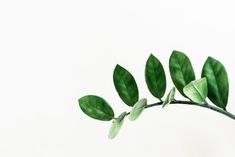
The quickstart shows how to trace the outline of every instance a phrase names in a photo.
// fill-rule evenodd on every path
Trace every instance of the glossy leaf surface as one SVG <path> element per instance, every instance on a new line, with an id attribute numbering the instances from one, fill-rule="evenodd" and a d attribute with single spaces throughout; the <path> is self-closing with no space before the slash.
<path id="1" fill-rule="evenodd" d="M 79 99 L 79 104 L 81 109 L 84 113 L 90 117 L 98 120 L 107 121 L 112 120 L 114 117 L 114 112 L 110 105 L 102 98 L 98 96 L 92 95 L 88 95 Z"/>
<path id="2" fill-rule="evenodd" d="M 136 82 L 134 78 L 129 71 L 128 71 L 119 65 L 116 65 L 113 75 L 113 79 L 116 90 L 118 93 L 120 97 L 123 101 L 123 102 L 129 106 L 132 106 L 138 101 L 139 97 L 138 88 Z"/>
<path id="3" fill-rule="evenodd" d="M 202 77 L 206 77 L 208 82 L 208 98 L 217 106 L 226 110 L 227 102 L 228 102 L 229 90 L 229 83 L 227 73 L 225 68 L 222 63 L 221 63 L 217 60 L 211 57 L 208 57 L 203 67 L 202 73 Z"/>
<path id="4" fill-rule="evenodd" d="M 173 51 L 173 52 L 170 57 L 169 63 L 169 67 L 172 80 L 179 92 L 184 96 L 185 96 L 183 92 L 183 88 L 189 83 L 194 80 L 195 80 L 195 74 L 191 63 L 189 59 L 184 53 L 177 51 Z"/>
<path id="5" fill-rule="evenodd" d="M 146 63 L 145 70 L 145 80 L 149 90 L 154 97 L 161 99 L 165 93 L 166 87 L 166 77 L 165 72 L 161 63 L 155 56 L 151 54 L 148 59 Z"/>

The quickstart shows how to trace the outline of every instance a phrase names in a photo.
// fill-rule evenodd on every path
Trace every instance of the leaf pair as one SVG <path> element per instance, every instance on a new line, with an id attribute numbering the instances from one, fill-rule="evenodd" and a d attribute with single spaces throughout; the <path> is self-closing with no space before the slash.
<path id="1" fill-rule="evenodd" d="M 205 78 L 201 80 L 198 80 L 194 81 L 195 79 L 195 75 L 191 62 L 187 56 L 183 53 L 178 51 L 173 51 L 173 52 L 170 57 L 169 63 L 169 67 L 172 80 L 174 84 L 180 93 L 184 96 L 189 98 L 193 101 L 197 103 L 204 103 L 205 99 L 207 96 L 207 82 Z"/>
<path id="2" fill-rule="evenodd" d="M 123 112 L 122 114 L 118 116 L 118 117 L 113 123 L 109 131 L 109 136 L 108 134 L 109 139 L 114 139 L 112 138 L 116 137 L 120 130 L 124 122 L 124 120 L 126 116 L 127 115 L 128 115 L 126 112 Z M 144 109 L 147 105 L 147 99 L 142 99 L 138 101 L 133 107 L 130 113 L 129 113 L 129 120 L 132 121 L 136 120 L 140 115 L 143 111 Z"/>
<path id="3" fill-rule="evenodd" d="M 116 91 L 117 91 L 120 97 L 123 101 L 127 105 L 132 107 L 137 102 L 139 98 L 139 94 L 137 85 L 135 80 L 131 73 L 124 68 L 119 65 L 117 65 L 114 70 L 113 79 Z M 166 79 L 165 72 L 162 65 L 158 59 L 152 54 L 151 54 L 148 59 L 146 63 L 145 70 L 145 80 L 149 90 L 152 94 L 154 96 L 159 99 L 160 99 L 164 96 L 166 88 Z"/>
<path id="4" fill-rule="evenodd" d="M 195 74 L 191 63 L 189 59 L 184 53 L 177 51 L 173 51 L 173 52 L 170 57 L 169 63 L 169 67 L 172 80 L 178 90 L 183 96 L 187 97 L 184 92 L 183 90 L 185 86 L 195 79 Z M 161 100 L 165 93 L 166 87 L 166 78 L 164 70 L 162 65 L 158 59 L 154 56 L 153 57 L 152 53 L 147 61 L 145 71 L 145 79 L 149 90 L 152 94 L 152 95 Z M 172 101 L 174 100 L 175 88 L 174 88 L 168 93 L 167 97 L 163 103 L 163 107 L 164 107 Z"/>
<path id="5" fill-rule="evenodd" d="M 217 106 L 226 110 L 229 92 L 229 83 L 227 73 L 222 63 L 221 63 L 217 60 L 211 57 L 208 57 L 203 67 L 201 76 L 202 78 L 206 78 L 206 80 L 202 80 L 193 82 L 191 82 L 195 80 L 195 74 L 191 63 L 189 59 L 184 53 L 177 51 L 173 51 L 172 55 L 170 56 L 169 65 L 170 72 L 173 82 L 178 90 L 182 95 L 191 99 L 192 100 L 194 100 L 193 95 L 196 95 L 193 87 L 192 91 L 188 90 L 195 85 L 205 86 L 204 89 L 201 94 L 203 94 L 207 93 L 207 89 L 205 88 L 208 88 L 208 94 L 206 94 L 211 101 L 212 102 Z M 202 101 L 198 99 L 194 101 L 202 104 Z M 188 89 L 184 87 L 189 84 Z M 192 96 L 189 96 L 190 92 L 191 92 Z"/>

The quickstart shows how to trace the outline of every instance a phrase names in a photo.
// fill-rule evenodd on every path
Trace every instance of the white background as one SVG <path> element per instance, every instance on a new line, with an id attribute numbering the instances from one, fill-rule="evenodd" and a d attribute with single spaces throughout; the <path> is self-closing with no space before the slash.
<path id="1" fill-rule="evenodd" d="M 164 65 L 168 81 L 167 92 L 172 86 L 172 82 L 169 76 L 168 59 L 173 49 L 185 52 L 190 58 L 199 79 L 202 66 L 208 55 L 220 60 L 227 69 L 230 80 L 230 97 L 227 109 L 235 114 L 235 88 L 234 59 L 235 23 L 234 19 L 235 11 L 233 1 L 203 0 L 192 1 L 184 0 L 83 0 L 63 0 L 43 0 L 37 1 L 27 0 L 0 0 L 0 157 L 67 157 L 100 156 L 104 157 L 139 156 L 209 157 L 235 157 L 235 121 L 213 111 L 197 107 L 178 105 L 172 105 L 164 110 L 156 107 L 145 111 L 141 117 L 135 122 L 126 121 L 119 135 L 113 140 L 108 140 L 107 135 L 111 122 L 104 122 L 96 121 L 84 115 L 79 108 L 77 99 L 87 94 L 96 94 L 105 98 L 113 107 L 117 116 L 123 111 L 131 110 L 128 106 L 124 105 L 115 91 L 112 80 L 112 73 L 117 62 L 128 69 L 134 76 L 138 84 L 141 98 L 146 96 L 151 104 L 156 101 L 149 92 L 144 82 L 144 65 L 151 52 L 160 59 Z"/>

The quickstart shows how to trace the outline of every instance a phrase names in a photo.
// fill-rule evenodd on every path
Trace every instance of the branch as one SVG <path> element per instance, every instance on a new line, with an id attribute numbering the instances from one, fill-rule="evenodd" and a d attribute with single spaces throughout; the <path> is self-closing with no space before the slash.
<path id="1" fill-rule="evenodd" d="M 204 104 L 199 104 L 191 101 L 175 100 L 170 103 L 171 104 L 176 104 L 191 105 L 198 106 L 200 107 L 207 108 L 222 114 L 234 120 L 235 120 L 235 115 L 229 112 L 219 108 L 213 106 L 206 103 Z M 145 109 L 156 106 L 160 106 L 164 103 L 162 102 L 158 102 L 156 103 L 150 104 L 145 107 Z M 129 115 L 131 113 L 129 112 L 125 115 Z"/>

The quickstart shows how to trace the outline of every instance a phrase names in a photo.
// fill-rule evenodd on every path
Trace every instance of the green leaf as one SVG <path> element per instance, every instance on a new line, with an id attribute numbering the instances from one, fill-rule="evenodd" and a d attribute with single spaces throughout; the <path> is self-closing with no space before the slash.
<path id="1" fill-rule="evenodd" d="M 229 83 L 227 73 L 225 68 L 222 63 L 221 63 L 217 60 L 211 57 L 208 57 L 203 67 L 202 73 L 202 77 L 206 77 L 208 82 L 208 98 L 217 106 L 225 110 L 227 105 L 229 92 Z"/>
<path id="2" fill-rule="evenodd" d="M 146 63 L 145 70 L 145 80 L 149 90 L 154 97 L 161 99 L 165 93 L 166 87 L 166 79 L 165 72 L 161 63 L 153 54 L 151 54 L 148 59 Z"/>
<path id="3" fill-rule="evenodd" d="M 116 65 L 115 70 L 114 68 L 113 79 L 116 90 L 118 93 L 120 97 L 123 101 L 123 102 L 129 106 L 132 106 L 138 101 L 139 97 L 138 88 L 136 82 L 134 78 L 131 74 L 130 72 L 129 72 L 125 69 L 119 65 Z"/>
<path id="4" fill-rule="evenodd" d="M 114 117 L 114 112 L 110 105 L 102 98 L 98 96 L 92 95 L 88 95 L 79 99 L 79 104 L 81 109 L 84 113 L 90 117 L 98 120 L 107 121 L 112 120 Z"/>
<path id="5" fill-rule="evenodd" d="M 207 80 L 206 78 L 204 78 L 197 80 L 193 81 L 184 87 L 183 92 L 184 90 L 185 95 L 189 98 L 194 102 L 201 104 L 205 103 L 205 99 L 206 99 L 208 93 Z"/>
<path id="6" fill-rule="evenodd" d="M 195 80 L 195 74 L 191 63 L 189 59 L 184 53 L 177 51 L 173 51 L 173 52 L 170 57 L 169 63 L 169 67 L 172 80 L 179 92 L 184 96 L 185 96 L 183 92 L 183 88 L 189 83 L 194 80 Z"/>
<path id="7" fill-rule="evenodd" d="M 109 131 L 108 139 L 109 138 L 110 139 L 114 139 L 112 138 L 116 137 L 120 130 L 123 124 L 125 116 L 126 116 L 126 112 L 123 112 L 113 123 Z"/>
<path id="8" fill-rule="evenodd" d="M 130 121 L 133 121 L 137 119 L 143 111 L 147 105 L 147 99 L 144 98 L 144 99 L 139 100 L 133 107 L 130 113 L 129 118 Z"/>
<path id="9" fill-rule="evenodd" d="M 162 108 L 166 107 L 167 105 L 171 103 L 174 99 L 175 93 L 175 87 L 173 87 L 168 94 L 162 105 Z"/>

